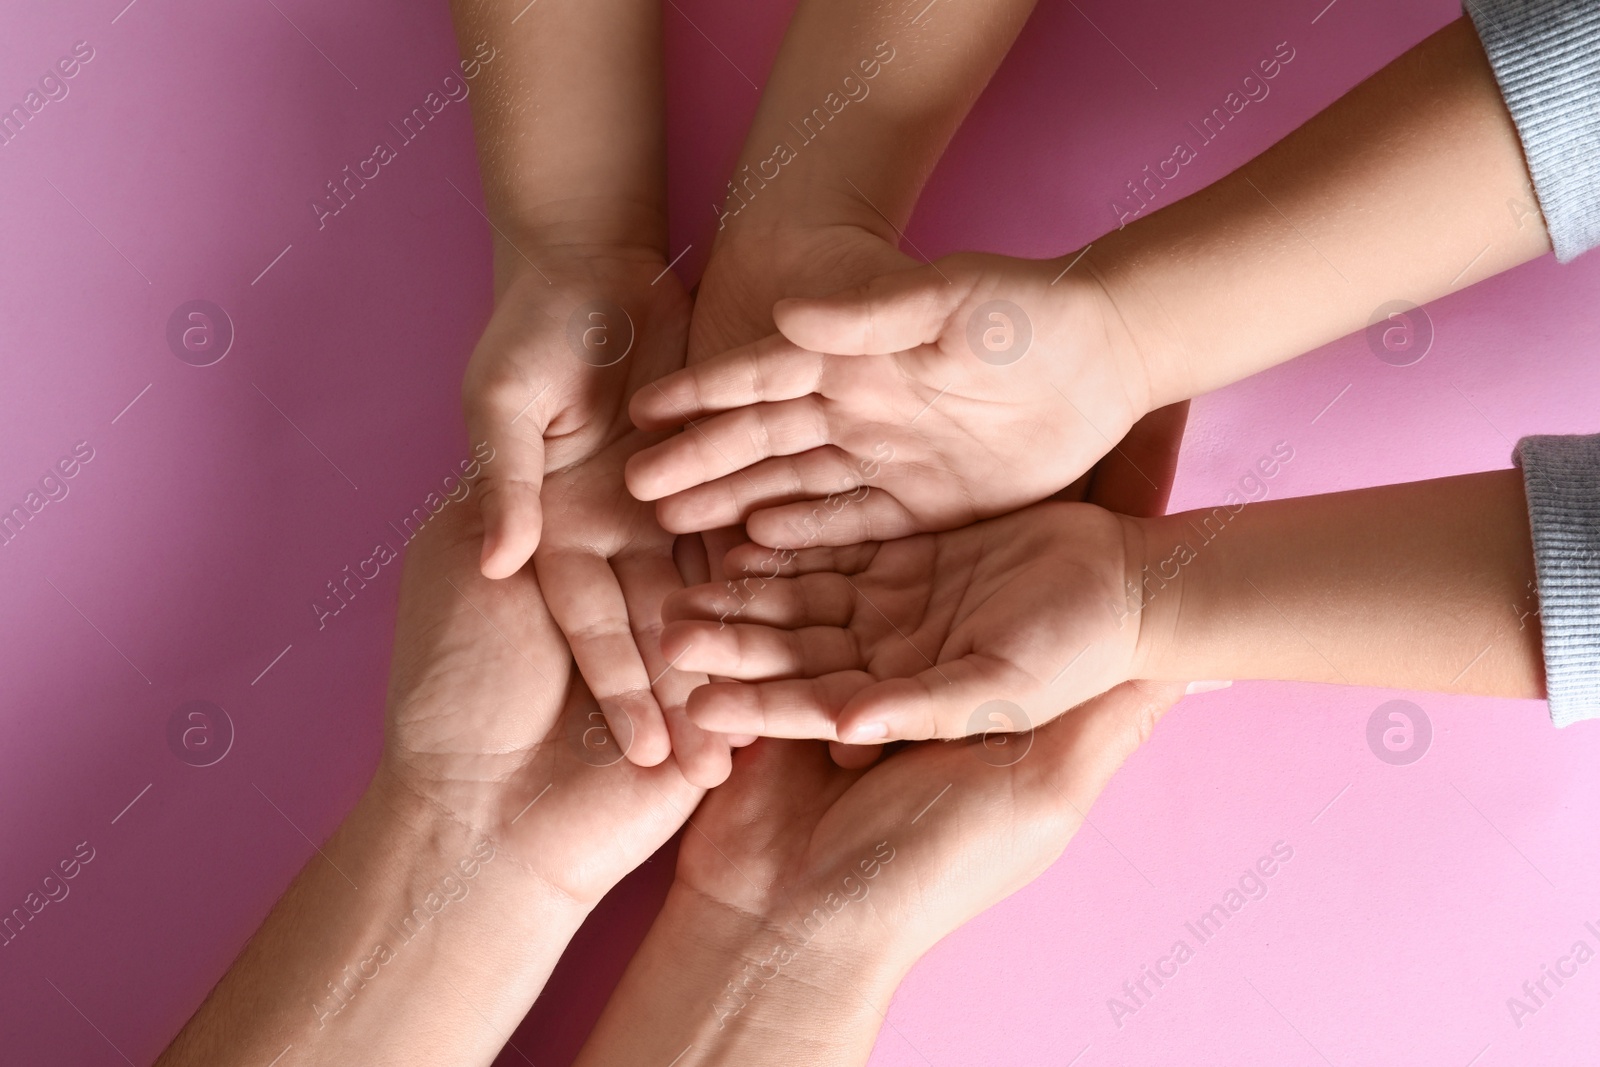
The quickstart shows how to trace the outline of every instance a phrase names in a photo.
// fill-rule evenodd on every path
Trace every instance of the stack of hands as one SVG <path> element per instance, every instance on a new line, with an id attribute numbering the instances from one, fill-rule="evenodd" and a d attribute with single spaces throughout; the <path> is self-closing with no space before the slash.
<path id="1" fill-rule="evenodd" d="M 1264 677 L 1540 695 L 1538 627 L 1525 625 L 1532 564 L 1520 481 L 1508 471 L 1298 501 L 1224 500 L 1198 513 L 1164 516 L 1188 399 L 1352 331 L 1396 294 L 1421 302 L 1549 250 L 1541 225 L 1504 207 L 1531 194 L 1519 144 L 1473 30 L 1464 19 L 1427 40 L 1249 166 L 1199 194 L 1051 261 L 964 254 L 920 265 L 898 247 L 922 182 L 1029 12 L 1022 0 L 944 8 L 920 23 L 892 5 L 803 0 L 769 81 L 694 298 L 672 272 L 665 223 L 658 4 L 634 0 L 523 4 L 460 0 L 455 11 L 464 53 L 484 57 L 473 101 L 495 244 L 496 308 L 465 378 L 468 431 L 493 448 L 474 500 L 433 520 L 407 560 L 383 761 L 372 785 L 161 1063 L 488 1063 L 508 1038 L 581 921 L 612 886 L 687 823 L 670 897 L 586 1048 L 581 1063 L 864 1063 L 898 980 L 937 940 L 1053 863 L 1110 776 L 1184 690 Z M 851 102 L 772 176 L 773 149 L 843 76 Z M 1294 453 L 1278 442 L 1248 476 L 1268 480 Z"/>

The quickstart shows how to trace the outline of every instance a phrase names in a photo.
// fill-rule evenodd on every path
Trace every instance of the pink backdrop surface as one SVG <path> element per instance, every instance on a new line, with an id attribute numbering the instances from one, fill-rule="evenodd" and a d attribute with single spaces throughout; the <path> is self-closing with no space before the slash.
<path id="1" fill-rule="evenodd" d="M 306 858 L 358 796 L 376 759 L 397 568 L 387 570 L 320 631 L 311 604 L 468 454 L 457 406 L 459 373 L 489 309 L 487 242 L 466 106 L 453 103 L 322 230 L 307 203 L 450 74 L 456 56 L 443 4 L 64 0 L 0 13 L 0 104 L 12 105 L 81 40 L 94 56 L 0 153 L 0 505 L 19 503 L 81 441 L 94 456 L 0 553 L 0 912 L 12 909 L 81 841 L 95 858 L 0 954 L 0 1059 L 9 1065 L 148 1063 L 180 1027 Z M 917 968 L 894 1003 L 876 1065 L 1217 1063 L 1483 1065 L 1593 1063 L 1600 963 L 1588 963 L 1519 1027 L 1505 1001 L 1600 924 L 1600 729 L 1552 730 L 1541 704 L 1307 686 L 1245 684 L 1186 702 L 1113 784 L 1062 861 L 1035 884 L 950 938 Z M 1229 171 L 1459 12 L 1452 0 L 1044 2 L 933 178 L 909 237 L 928 256 L 969 247 L 1027 255 L 1060 254 L 1115 225 L 1113 201 L 1283 41 L 1296 58 L 1163 195 L 1173 199 Z M 1216 502 L 1280 441 L 1295 452 L 1269 489 L 1277 497 L 1506 466 L 1519 434 L 1592 430 L 1600 380 L 1600 256 L 1563 268 L 1545 259 L 1428 307 L 1432 349 L 1411 367 L 1383 363 L 1359 335 L 1196 403 L 1175 506 Z M 667 9 L 674 252 L 691 280 L 703 265 L 721 189 L 792 3 L 679 0 Z M 515 1041 L 535 1063 L 568 1062 L 660 897 L 670 849 L 623 886 L 588 925 Z M 175 308 L 198 298 L 225 308 L 236 334 L 224 359 L 200 368 L 176 359 L 165 334 Z M 168 719 L 191 699 L 224 707 L 236 734 L 223 760 L 195 768 L 168 749 Z M 1378 758 L 1366 739 L 1375 708 L 1409 698 L 1433 727 L 1424 757 L 1404 766 Z M 1293 857 L 1204 945 L 1185 928 L 1275 847 Z M 1182 938 L 1195 954 L 1131 1013 L 1107 1004 Z"/>

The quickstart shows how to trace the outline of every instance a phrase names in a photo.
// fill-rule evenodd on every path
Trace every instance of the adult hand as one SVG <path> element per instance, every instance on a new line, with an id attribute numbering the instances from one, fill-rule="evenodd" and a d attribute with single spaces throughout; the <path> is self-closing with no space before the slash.
<path id="1" fill-rule="evenodd" d="M 622 759 L 608 738 L 529 572 L 498 582 L 482 578 L 476 563 L 483 528 L 475 506 L 458 503 L 434 518 L 412 544 L 403 579 L 383 756 L 369 788 L 335 834 L 314 854 L 244 951 L 159 1062 L 165 1067 L 262 1064 L 489 1064 L 537 996 L 571 937 L 599 898 L 676 831 L 701 794 L 671 763 L 643 769 Z"/>
<path id="2" fill-rule="evenodd" d="M 1108 780 L 1181 693 L 1181 686 L 1127 683 L 1030 734 L 992 734 L 977 742 L 909 744 L 864 772 L 836 767 L 820 743 L 763 739 L 735 755 L 733 775 L 701 804 L 680 849 L 677 877 L 662 912 L 596 1028 L 579 1065 L 676 1061 L 680 1067 L 710 1064 L 865 1063 L 896 986 L 918 958 L 952 930 L 1032 880 L 1058 858 Z"/>

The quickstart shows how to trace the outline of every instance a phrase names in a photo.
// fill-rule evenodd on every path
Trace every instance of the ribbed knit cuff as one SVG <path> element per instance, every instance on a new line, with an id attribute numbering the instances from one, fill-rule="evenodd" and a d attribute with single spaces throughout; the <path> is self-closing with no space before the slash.
<path id="1" fill-rule="evenodd" d="M 1530 436 L 1519 441 L 1513 459 L 1523 470 L 1534 552 L 1548 697 L 1552 719 L 1557 727 L 1600 716 L 1600 435 L 1588 436 Z"/>
<path id="2" fill-rule="evenodd" d="M 1536 192 L 1558 259 L 1564 263 L 1600 243 L 1600 0 L 1465 0 L 1464 6 L 1475 25 L 1521 139 Z"/>

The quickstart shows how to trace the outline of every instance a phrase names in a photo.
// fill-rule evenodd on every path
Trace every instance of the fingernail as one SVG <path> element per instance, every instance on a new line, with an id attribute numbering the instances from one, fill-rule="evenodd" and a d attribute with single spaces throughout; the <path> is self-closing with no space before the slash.
<path id="1" fill-rule="evenodd" d="M 1233 683 L 1231 680 L 1205 680 L 1203 681 L 1193 681 L 1186 686 L 1185 695 L 1191 695 L 1215 691 L 1231 687 Z"/>
<path id="2" fill-rule="evenodd" d="M 849 729 L 841 740 L 850 744 L 863 744 L 876 742 L 885 739 L 889 732 L 888 725 L 880 720 L 860 723 Z"/>

